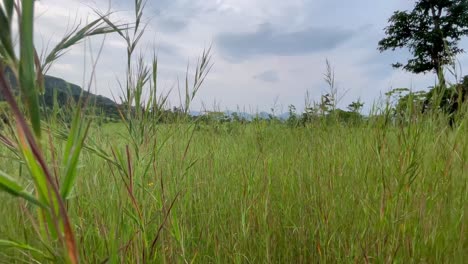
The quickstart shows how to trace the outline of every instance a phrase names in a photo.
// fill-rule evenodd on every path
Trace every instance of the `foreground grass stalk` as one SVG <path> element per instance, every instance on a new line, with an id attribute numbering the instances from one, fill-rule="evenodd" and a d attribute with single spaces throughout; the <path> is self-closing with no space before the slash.
<path id="1" fill-rule="evenodd" d="M 15 2 L 11 0 L 3 0 L 0 6 L 0 26 L 2 30 L 0 34 L 0 90 L 11 111 L 12 119 L 10 126 L 11 137 L 4 135 L 2 130 L 1 142 L 13 153 L 19 158 L 19 163 L 28 169 L 30 178 L 26 180 L 31 182 L 34 189 L 34 196 L 20 183 L 24 180 L 19 177 L 12 177 L 0 170 L 0 189 L 13 195 L 24 199 L 37 207 L 37 217 L 39 241 L 47 243 L 46 247 L 54 259 L 59 259 L 73 264 L 79 262 L 78 250 L 73 229 L 67 209 L 64 201 L 69 198 L 75 184 L 78 161 L 90 124 L 81 120 L 83 111 L 81 101 L 72 119 L 71 131 L 67 136 L 67 144 L 63 158 L 63 173 L 59 177 L 57 168 L 54 169 L 55 175 L 51 173 L 48 161 L 42 148 L 42 135 L 41 113 L 45 110 L 39 107 L 39 94 L 44 92 L 43 73 L 58 58 L 69 48 L 89 36 L 111 33 L 122 28 L 120 25 L 115 28 L 108 27 L 101 17 L 80 29 L 75 29 L 64 38 L 50 53 L 42 66 L 34 46 L 34 9 L 35 1 L 25 0 Z M 12 25 L 15 9 L 19 26 L 19 59 L 17 59 L 12 42 Z M 14 97 L 13 89 L 4 74 L 7 69 L 12 72 L 19 85 L 21 101 Z M 36 253 L 40 250 L 30 250 L 34 247 L 15 242 L 8 243 L 4 241 L 3 245 Z M 57 240 L 64 250 L 54 250 Z M 53 164 L 56 164 L 56 156 L 52 147 Z M 53 145 L 53 139 L 49 136 L 49 143 Z M 21 112 L 24 104 L 27 113 Z"/>
<path id="2" fill-rule="evenodd" d="M 34 1 L 26 0 L 22 0 L 22 12 L 20 15 L 21 19 L 20 24 L 20 59 L 19 76 L 20 86 L 26 100 L 26 104 L 28 108 L 32 126 L 35 134 L 39 139 L 41 135 L 40 116 L 39 102 L 36 87 L 35 78 L 36 74 L 34 68 L 35 65 L 33 37 L 34 27 Z"/>
<path id="3" fill-rule="evenodd" d="M 58 204 L 58 212 L 61 218 L 62 224 L 60 229 L 58 225 L 50 226 L 56 228 L 58 233 L 63 228 L 68 256 L 71 263 L 78 263 L 78 257 L 75 240 L 66 209 L 63 201 L 60 195 L 58 187 L 55 183 L 44 158 L 33 134 L 30 130 L 12 94 L 9 86 L 7 83 L 2 70 L 0 73 L 0 88 L 2 91 L 4 96 L 11 108 L 17 123 L 17 131 L 23 153 L 25 157 L 29 156 L 30 161 L 29 165 L 34 167 L 29 167 L 31 173 L 38 184 L 46 184 L 50 188 L 46 192 L 49 199 L 45 201 L 44 192 L 42 195 L 43 202 L 47 202 L 51 215 L 52 213 L 52 218 L 56 218 L 55 213 L 56 209 L 55 204 Z M 33 166 L 36 161 L 40 167 Z M 1 68 L 3 69 L 3 65 L 0 64 Z M 46 215 L 50 215 L 49 214 L 46 210 Z M 34 89 L 34 86 L 30 88 Z"/>

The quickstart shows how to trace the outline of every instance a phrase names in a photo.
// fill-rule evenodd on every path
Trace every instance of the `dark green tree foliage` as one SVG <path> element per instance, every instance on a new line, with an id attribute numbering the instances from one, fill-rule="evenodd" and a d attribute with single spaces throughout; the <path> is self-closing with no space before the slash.
<path id="1" fill-rule="evenodd" d="M 347 106 L 349 107 L 347 107 L 349 111 L 355 113 L 359 113 L 364 105 L 364 104 L 359 98 L 357 101 L 353 101 L 352 103 Z"/>
<path id="2" fill-rule="evenodd" d="M 442 89 L 438 86 L 434 87 L 427 93 L 426 98 L 424 102 L 424 106 L 423 110 L 426 111 L 430 109 L 440 109 L 445 112 L 451 115 L 457 112 L 461 108 L 464 103 L 468 102 L 468 74 L 457 84 L 453 85 L 446 89 Z"/>
<path id="3" fill-rule="evenodd" d="M 390 25 L 385 30 L 387 36 L 378 43 L 378 49 L 382 52 L 388 50 L 394 50 L 403 48 L 407 48 L 414 56 L 404 64 L 399 62 L 392 65 L 396 68 L 402 68 L 410 72 L 418 74 L 433 71 L 440 77 L 442 67 L 450 63 L 452 57 L 465 51 L 457 46 L 462 37 L 468 35 L 468 0 L 417 0 L 413 11 L 396 11 L 389 20 Z"/>
<path id="4" fill-rule="evenodd" d="M 289 115 L 287 120 L 286 121 L 289 127 L 294 127 L 298 126 L 299 122 L 296 111 L 296 107 L 293 105 L 289 105 L 288 108 L 288 113 Z"/>
<path id="5" fill-rule="evenodd" d="M 402 123 L 409 121 L 415 117 L 420 115 L 424 108 L 424 103 L 427 98 L 427 91 L 418 91 L 414 92 L 407 88 L 395 88 L 385 94 L 388 98 L 390 104 L 392 105 L 391 112 L 390 112 L 395 121 Z"/>
<path id="6" fill-rule="evenodd" d="M 349 124 L 356 124 L 362 121 L 362 116 L 358 113 L 360 112 L 352 111 L 347 111 L 340 109 L 335 109 L 331 114 L 330 112 L 330 117 L 331 117 L 338 121 L 342 123 Z"/>
<path id="7" fill-rule="evenodd" d="M 465 76 L 458 84 L 451 85 L 446 88 L 439 86 L 431 87 L 429 91 L 419 91 L 413 92 L 406 88 L 400 88 L 394 89 L 387 93 L 386 94 L 390 100 L 390 102 L 393 106 L 392 110 L 394 119 L 400 122 L 405 121 L 419 115 L 420 113 L 437 112 L 441 111 L 447 114 L 449 118 L 449 124 L 453 126 L 456 122 L 457 113 L 463 113 L 461 110 L 464 104 L 468 103 L 468 76 Z"/>

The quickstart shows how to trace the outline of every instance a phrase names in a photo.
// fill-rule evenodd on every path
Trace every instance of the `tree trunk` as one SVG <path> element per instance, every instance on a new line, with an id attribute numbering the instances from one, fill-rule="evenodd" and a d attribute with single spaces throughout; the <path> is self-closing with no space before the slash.
<path id="1" fill-rule="evenodd" d="M 432 60 L 434 64 L 436 74 L 439 81 L 439 86 L 445 87 L 445 79 L 443 71 L 443 66 L 440 57 L 443 55 L 438 53 L 440 52 L 444 53 L 443 48 L 444 50 L 444 44 L 445 40 L 440 26 L 440 20 L 442 13 L 442 7 L 436 7 L 434 4 L 431 8 L 432 18 L 434 24 L 434 28 L 433 33 L 437 35 L 437 39 L 433 43 Z"/>
<path id="2" fill-rule="evenodd" d="M 446 85 L 444 73 L 443 68 L 438 61 L 435 65 L 436 65 L 435 72 L 436 72 L 439 83 L 440 86 L 445 87 Z"/>

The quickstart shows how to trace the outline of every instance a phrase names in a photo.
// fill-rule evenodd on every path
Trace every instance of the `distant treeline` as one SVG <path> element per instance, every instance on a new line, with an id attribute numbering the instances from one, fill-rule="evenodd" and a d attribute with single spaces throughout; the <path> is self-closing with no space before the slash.
<path id="1" fill-rule="evenodd" d="M 191 114 L 176 107 L 156 110 L 148 109 L 152 118 L 158 123 L 195 122 L 208 124 L 213 123 L 225 123 L 230 122 L 247 123 L 261 121 L 284 123 L 290 126 L 303 126 L 311 122 L 332 120 L 350 124 L 362 122 L 367 118 L 360 113 L 364 104 L 360 100 L 351 103 L 345 111 L 336 107 L 336 98 L 329 94 L 321 96 L 321 101 L 305 108 L 302 113 L 297 113 L 295 105 L 290 105 L 287 113 L 277 116 L 273 114 L 263 113 L 255 115 L 233 112 L 219 112 L 215 111 Z M 458 112 L 468 100 L 468 76 L 465 76 L 461 81 L 453 85 L 432 87 L 427 91 L 411 91 L 406 88 L 396 88 L 386 94 L 388 110 L 393 121 L 401 121 L 409 118 L 407 113 L 418 114 L 424 114 L 435 111 L 444 112 L 450 116 L 450 124 L 454 123 Z M 44 112 L 52 112 L 58 108 L 65 122 L 71 118 L 70 113 L 79 102 L 87 104 L 87 114 L 98 117 L 105 122 L 116 122 L 121 120 L 120 111 L 124 110 L 124 104 L 120 105 L 108 98 L 85 91 L 79 86 L 69 83 L 62 79 L 51 76 L 45 76 L 44 81 L 45 90 L 39 101 Z M 5 73 L 16 95 L 20 96 L 18 85 L 13 73 L 7 68 Z M 1 116 L 4 121 L 8 119 L 5 113 L 7 108 L 0 105 Z M 0 101 L 4 101 L 2 95 L 0 95 Z"/>

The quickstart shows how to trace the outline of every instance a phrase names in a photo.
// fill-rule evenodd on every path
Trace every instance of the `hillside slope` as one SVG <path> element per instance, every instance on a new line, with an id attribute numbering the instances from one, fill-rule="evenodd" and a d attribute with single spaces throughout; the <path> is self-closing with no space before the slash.
<path id="1" fill-rule="evenodd" d="M 79 86 L 68 82 L 60 78 L 47 75 L 44 78 L 45 92 L 41 99 L 41 103 L 47 107 L 52 107 L 54 99 L 54 92 L 57 93 L 57 102 L 61 107 L 70 103 L 70 100 L 77 102 L 80 96 L 80 95 L 87 99 L 88 99 L 89 104 L 95 106 L 98 110 L 102 110 L 106 115 L 114 117 L 118 116 L 117 108 L 118 104 L 106 97 L 85 91 Z M 17 81 L 10 69 L 6 68 L 5 73 L 15 94 L 19 93 Z M 0 93 L 0 101 L 3 101 L 3 97 Z"/>

